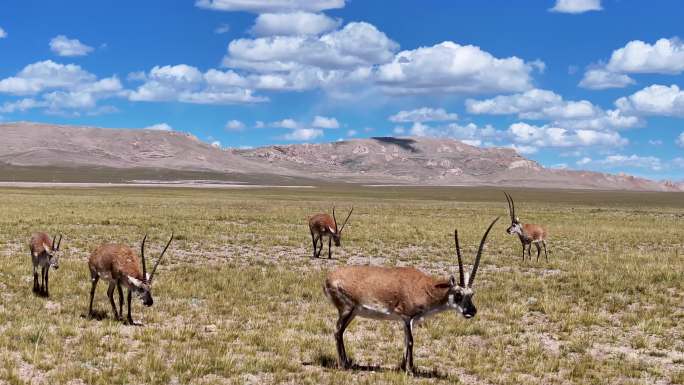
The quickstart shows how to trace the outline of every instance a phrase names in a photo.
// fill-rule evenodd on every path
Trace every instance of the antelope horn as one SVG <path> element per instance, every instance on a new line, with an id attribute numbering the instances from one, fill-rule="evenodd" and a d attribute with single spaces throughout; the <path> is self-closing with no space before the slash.
<path id="1" fill-rule="evenodd" d="M 333 206 L 332 210 L 335 227 L 335 230 L 337 230 L 337 223 L 335 213 L 335 206 Z"/>
<path id="2" fill-rule="evenodd" d="M 469 277 L 468 287 L 472 287 L 474 280 L 481 258 L 482 253 L 487 236 L 493 226 L 498 220 L 501 217 L 496 217 L 491 223 L 484 234 L 479 246 L 478 252 L 476 256 L 475 261 L 471 273 Z"/>
<path id="3" fill-rule="evenodd" d="M 147 234 L 145 234 L 141 244 L 141 259 L 143 274 L 143 278 L 146 279 L 147 275 L 146 263 L 145 258 L 144 252 L 146 239 L 147 238 Z"/>
<path id="4" fill-rule="evenodd" d="M 339 233 L 341 233 L 345 226 L 346 226 L 347 222 L 353 211 L 353 207 L 352 207 L 342 226 L 338 232 Z"/>
<path id="5" fill-rule="evenodd" d="M 455 244 L 457 256 L 459 271 L 459 286 L 461 287 L 465 287 L 464 271 L 462 259 L 460 249 L 457 230 L 455 230 L 454 234 Z"/>
<path id="6" fill-rule="evenodd" d="M 170 244 L 173 239 L 173 233 L 172 233 L 170 238 L 165 247 L 161 253 L 157 261 L 154 266 L 150 276 L 149 283 L 150 284 L 151 284 L 157 268 L 164 255 Z"/>
<path id="7" fill-rule="evenodd" d="M 512 198 L 508 193 L 504 192 L 504 193 L 506 196 L 509 208 L 509 214 L 511 218 L 511 221 L 514 221 L 515 215 L 514 206 Z"/>
<path id="8" fill-rule="evenodd" d="M 57 246 L 55 250 L 57 250 L 57 252 L 60 248 L 61 243 L 63 235 L 62 237 L 62 234 L 59 234 L 59 240 L 57 244 Z"/>
<path id="9" fill-rule="evenodd" d="M 50 250 L 53 251 L 55 250 L 55 245 L 56 237 L 57 236 L 53 237 L 52 242 L 52 246 L 51 244 Z"/>

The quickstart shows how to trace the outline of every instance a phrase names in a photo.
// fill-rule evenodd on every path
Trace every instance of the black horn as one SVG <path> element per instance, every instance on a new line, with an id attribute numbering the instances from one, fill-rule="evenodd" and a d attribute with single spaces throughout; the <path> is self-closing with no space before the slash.
<path id="1" fill-rule="evenodd" d="M 509 214 L 512 222 L 513 221 L 515 220 L 515 212 L 514 203 L 512 198 L 508 193 L 504 192 L 504 193 L 506 196 L 509 208 Z"/>
<path id="2" fill-rule="evenodd" d="M 58 251 L 60 248 L 61 243 L 62 239 L 62 236 L 63 238 L 62 234 L 59 234 L 59 242 L 58 240 L 57 245 L 55 249 L 53 250 Z M 54 244 L 54 241 L 53 242 Z"/>
<path id="3" fill-rule="evenodd" d="M 174 235 L 173 233 L 172 233 L 170 238 L 165 247 L 161 253 L 157 261 L 154 266 L 149 279 L 149 283 L 151 284 L 157 268 L 163 257 L 173 239 Z"/>
<path id="4" fill-rule="evenodd" d="M 345 226 L 346 226 L 347 222 L 353 211 L 353 207 L 352 207 L 344 222 L 342 226 L 339 230 L 338 233 L 341 233 Z M 337 227 L 337 222 L 336 225 Z"/>
<path id="5" fill-rule="evenodd" d="M 481 259 L 482 253 L 487 236 L 494 224 L 498 221 L 499 217 L 496 217 L 491 223 L 484 234 L 479 246 L 478 252 L 476 256 L 474 264 L 469 278 L 468 287 L 471 287 L 474 281 L 475 276 Z"/>
<path id="6" fill-rule="evenodd" d="M 455 229 L 454 234 L 455 244 L 457 256 L 459 271 L 459 286 L 461 287 L 465 287 L 465 283 L 464 272 L 463 263 L 461 255 L 459 242 L 458 237 L 458 233 Z"/>
<path id="7" fill-rule="evenodd" d="M 144 252 L 146 239 L 147 238 L 147 234 L 145 234 L 141 244 L 141 259 L 143 274 L 143 279 L 146 279 L 147 275 L 146 263 L 145 258 Z"/>
<path id="8" fill-rule="evenodd" d="M 337 229 L 337 223 L 335 213 L 335 206 L 333 206 L 332 211 L 335 227 L 336 231 Z"/>

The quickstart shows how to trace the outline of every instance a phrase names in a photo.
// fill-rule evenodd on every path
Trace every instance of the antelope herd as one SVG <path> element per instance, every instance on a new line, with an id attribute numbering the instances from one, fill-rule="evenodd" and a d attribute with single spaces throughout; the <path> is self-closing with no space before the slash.
<path id="1" fill-rule="evenodd" d="M 413 328 L 425 318 L 447 310 L 455 310 L 468 320 L 478 312 L 473 302 L 473 284 L 481 259 L 488 234 L 499 218 L 490 223 L 481 240 L 470 273 L 465 272 L 459 244 L 458 231 L 453 231 L 458 268 L 458 281 L 452 275 L 448 278 L 435 278 L 411 267 L 349 266 L 340 267 L 328 273 L 323 286 L 325 295 L 338 310 L 338 319 L 334 334 L 340 368 L 351 368 L 351 363 L 345 351 L 343 333 L 355 317 L 398 321 L 403 325 L 405 340 L 405 351 L 400 368 L 409 373 L 414 373 L 413 354 Z M 151 306 L 153 302 L 151 288 L 157 268 L 173 239 L 173 233 L 148 275 L 145 257 L 145 244 L 148 236 L 143 237 L 139 256 L 128 245 L 111 243 L 99 245 L 88 258 L 91 286 L 87 316 L 94 317 L 93 300 L 98 282 L 101 278 L 108 282 L 107 293 L 115 320 L 123 320 L 124 286 L 127 290 L 127 324 L 135 325 L 130 312 L 133 293 L 140 298 L 145 306 Z M 38 232 L 32 235 L 29 243 L 34 278 L 33 291 L 40 295 L 49 296 L 49 268 L 59 268 L 57 253 L 60 249 L 62 236 L 51 238 L 47 233 Z M 342 225 L 338 226 L 333 206 L 332 217 L 324 212 L 307 218 L 313 245 L 313 258 L 319 258 L 324 244 L 324 237 L 328 237 L 328 259 L 332 257 L 331 246 L 333 241 L 338 248 L 342 232 L 353 211 L 352 207 Z M 546 242 L 547 232 L 539 225 L 521 223 L 515 212 L 515 205 L 511 196 L 504 192 L 507 199 L 511 224 L 506 231 L 510 235 L 517 234 L 522 244 L 524 262 L 526 246 L 529 257 L 532 243 L 536 244 L 538 261 L 542 244 L 547 261 Z M 118 311 L 114 298 L 114 290 L 118 291 L 119 302 Z M 37 275 L 39 266 L 41 271 L 40 283 Z"/>

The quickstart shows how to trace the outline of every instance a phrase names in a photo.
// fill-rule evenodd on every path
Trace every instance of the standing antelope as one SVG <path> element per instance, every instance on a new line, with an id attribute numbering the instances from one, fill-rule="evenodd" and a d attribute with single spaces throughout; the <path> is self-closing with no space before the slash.
<path id="1" fill-rule="evenodd" d="M 29 244 L 33 268 L 33 277 L 34 279 L 33 292 L 49 297 L 49 268 L 59 269 L 59 262 L 56 254 L 59 250 L 62 238 L 60 233 L 59 240 L 55 245 L 56 237 L 51 240 L 48 234 L 44 232 L 37 232 L 32 235 Z M 38 274 L 38 269 L 39 265 L 41 269 L 41 279 L 39 285 Z"/>
<path id="2" fill-rule="evenodd" d="M 414 268 L 406 267 L 352 266 L 343 267 L 329 273 L 324 284 L 324 293 L 338 310 L 339 314 L 335 335 L 339 365 L 346 369 L 351 366 L 344 347 L 343 332 L 356 316 L 382 320 L 395 320 L 403 323 L 405 338 L 405 353 L 400 367 L 410 373 L 414 372 L 413 357 L 413 328 L 415 324 L 434 314 L 451 309 L 458 311 L 467 319 L 474 317 L 477 311 L 472 301 L 473 293 L 473 284 L 487 236 L 498 217 L 488 227 L 482 238 L 470 275 L 465 276 L 460 250 L 457 230 L 454 234 L 459 271 L 458 285 L 453 276 L 446 279 L 434 278 Z"/>
<path id="3" fill-rule="evenodd" d="M 333 239 L 336 247 L 340 247 L 340 240 L 341 234 L 349 218 L 353 211 L 353 206 L 351 209 L 342 226 L 338 230 L 338 227 L 335 215 L 335 209 L 333 206 L 333 217 L 325 213 L 315 214 L 309 218 L 309 225 L 313 246 L 313 258 L 319 258 L 322 251 L 323 245 L 323 237 L 328 235 L 328 258 L 331 259 L 331 244 Z M 320 246 L 317 251 L 317 245 L 320 240 Z"/>
<path id="4" fill-rule="evenodd" d="M 128 289 L 127 298 L 127 322 L 132 325 L 134 324 L 131 314 L 131 306 L 132 292 L 140 297 L 145 306 L 152 306 L 153 302 L 151 287 L 156 270 L 161 260 L 173 239 L 173 233 L 148 276 L 147 272 L 144 252 L 147 235 L 142 239 L 140 259 L 129 246 L 121 244 L 104 244 L 97 248 L 89 257 L 88 264 L 91 275 L 92 288 L 91 286 L 88 316 L 93 316 L 92 308 L 94 295 L 98 280 L 102 278 L 110 282 L 107 292 L 113 311 L 115 319 L 121 320 L 123 316 L 123 296 L 122 285 Z M 115 288 L 118 289 L 119 299 L 119 312 L 117 312 L 113 296 Z"/>
<path id="5" fill-rule="evenodd" d="M 540 225 L 534 224 L 522 224 L 515 213 L 515 208 L 513 199 L 508 193 L 504 192 L 507 198 L 511 223 L 510 227 L 506 230 L 509 235 L 517 234 L 522 244 L 522 259 L 525 260 L 525 251 L 526 245 L 528 254 L 531 260 L 531 244 L 534 243 L 537 250 L 537 261 L 539 260 L 540 252 L 541 251 L 540 242 L 543 246 L 546 260 L 548 261 L 548 257 L 545 240 L 546 240 L 547 232 Z"/>

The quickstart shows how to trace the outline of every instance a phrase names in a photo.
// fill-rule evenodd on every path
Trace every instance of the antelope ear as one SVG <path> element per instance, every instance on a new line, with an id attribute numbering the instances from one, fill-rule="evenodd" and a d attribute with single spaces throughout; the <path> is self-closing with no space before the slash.
<path id="1" fill-rule="evenodd" d="M 44 243 L 43 244 L 44 250 L 45 252 L 49 252 L 52 251 L 51 247 L 48 245 Z"/>
<path id="2" fill-rule="evenodd" d="M 455 278 L 452 276 L 451 275 L 448 282 L 441 282 L 435 285 L 436 288 L 442 289 L 446 289 L 454 287 L 456 283 Z"/>
<path id="3" fill-rule="evenodd" d="M 329 225 L 328 228 L 329 232 L 334 234 L 335 233 L 337 232 L 331 227 Z"/>
<path id="4" fill-rule="evenodd" d="M 129 276 L 127 276 L 128 279 L 130 283 L 136 287 L 141 287 L 143 282 L 133 277 Z"/>
<path id="5" fill-rule="evenodd" d="M 149 282 L 150 278 L 150 273 L 146 273 L 146 277 L 145 278 L 146 282 Z"/>
<path id="6" fill-rule="evenodd" d="M 519 217 L 515 217 L 515 222 L 518 223 L 520 222 Z"/>

